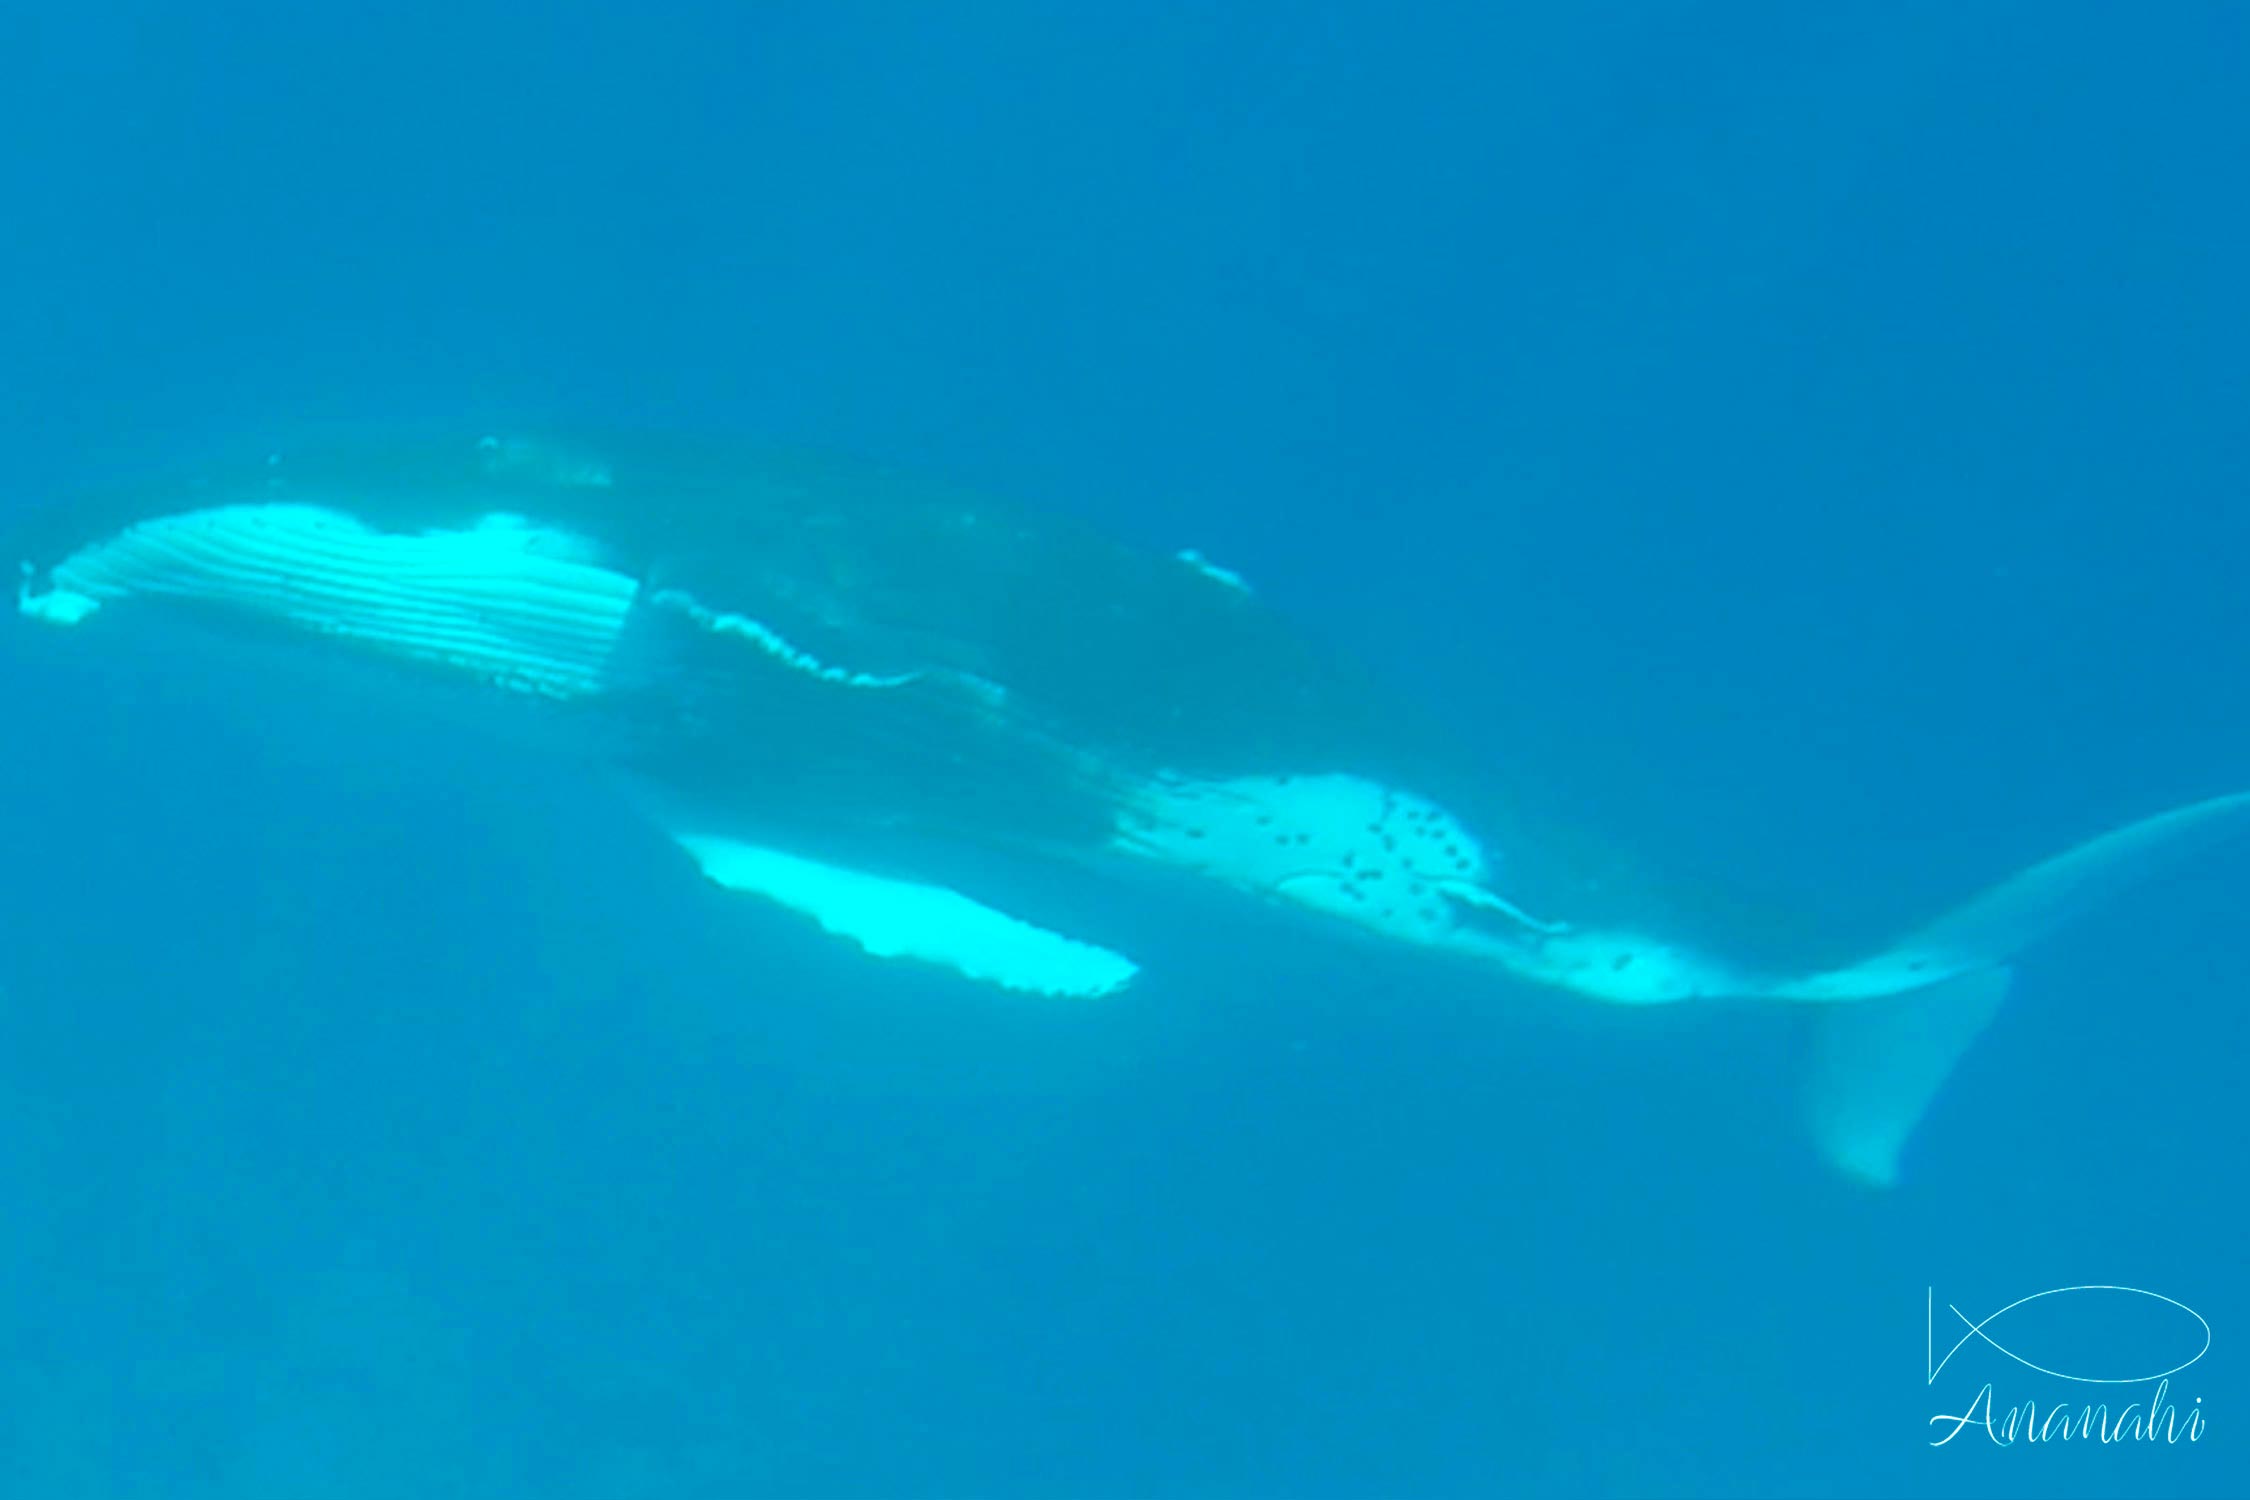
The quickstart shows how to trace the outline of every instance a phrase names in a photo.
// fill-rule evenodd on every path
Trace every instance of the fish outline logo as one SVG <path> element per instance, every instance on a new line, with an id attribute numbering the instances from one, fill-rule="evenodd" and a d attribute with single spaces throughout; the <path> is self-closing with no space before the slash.
<path id="1" fill-rule="evenodd" d="M 2017 1363 L 2048 1377 L 2084 1384 L 2103 1385 L 2138 1385 L 2170 1378 L 2197 1363 L 2211 1348 L 2212 1331 L 2207 1320 L 2180 1300 L 2145 1289 L 2115 1284 L 2082 1284 L 2050 1289 L 2019 1298 L 1980 1320 L 1973 1320 L 1950 1302 L 1948 1308 L 1966 1329 L 1941 1359 L 1935 1355 L 1934 1287 L 1926 1288 L 1926 1384 L 1932 1384 L 1957 1352 L 1973 1339 L 1983 1342 Z M 1993 1324 L 2017 1308 L 2038 1300 L 2076 1293 L 2120 1293 L 2149 1298 L 2181 1310 L 2202 1332 L 2202 1342 L 2192 1355 L 2168 1369 L 2132 1376 L 2097 1376 L 2073 1374 L 2036 1363 L 2004 1345 L 1987 1331 Z"/>

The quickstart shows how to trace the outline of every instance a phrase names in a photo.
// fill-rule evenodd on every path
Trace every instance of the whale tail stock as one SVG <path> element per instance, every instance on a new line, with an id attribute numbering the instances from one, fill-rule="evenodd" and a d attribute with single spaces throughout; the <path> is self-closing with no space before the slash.
<path id="1" fill-rule="evenodd" d="M 1996 1013 L 2010 987 L 2014 959 L 2076 915 L 2250 831 L 2250 793 L 2236 793 L 2189 804 L 2112 830 L 2025 869 L 1960 905 L 1884 952 L 1854 965 L 1769 988 L 1768 997 L 1815 1004 L 1811 1055 L 1802 1080 L 1805 1113 L 1815 1144 L 1827 1162 L 1856 1179 L 1882 1187 L 1895 1181 L 1902 1147 L 1949 1074 Z"/>

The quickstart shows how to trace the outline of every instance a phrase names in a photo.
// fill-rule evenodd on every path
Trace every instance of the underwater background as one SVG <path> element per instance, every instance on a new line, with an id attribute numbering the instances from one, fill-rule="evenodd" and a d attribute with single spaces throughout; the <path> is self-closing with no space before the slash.
<path id="1" fill-rule="evenodd" d="M 142 468 L 322 421 L 740 432 L 906 464 L 1207 554 L 1434 704 L 1501 786 L 1768 925 L 1881 935 L 2107 825 L 2250 782 L 2250 13 L 2233 4 L 1455 5 L 149 5 L 94 2 L 0 13 L 0 518 Z M 2242 1140 L 2250 851 L 2237 849 L 2096 913 L 2038 952 L 1880 1195 L 1824 1173 L 1796 1127 L 1791 1018 L 1753 1011 L 1611 1013 L 1247 919 L 1232 929 L 1146 896 L 1135 990 L 1105 1003 L 1036 1003 L 861 959 L 790 918 L 710 892 L 590 776 L 303 678 L 162 653 L 130 659 L 10 627 L 0 672 L 0 1495 L 43 1496 L 2229 1495 L 2250 1492 Z M 1929 1423 L 1991 1382 L 1999 1405 L 2147 1399 L 2046 1377 L 1974 1343 L 1929 1379 L 1959 1320 L 2081 1282 L 2149 1289 L 2195 1309 L 2212 1341 L 2167 1397 L 2208 1424 L 2194 1443 L 1945 1443 Z M 2107 1306 L 2026 1329 L 2025 1358 L 2122 1371 L 2183 1337 Z"/>

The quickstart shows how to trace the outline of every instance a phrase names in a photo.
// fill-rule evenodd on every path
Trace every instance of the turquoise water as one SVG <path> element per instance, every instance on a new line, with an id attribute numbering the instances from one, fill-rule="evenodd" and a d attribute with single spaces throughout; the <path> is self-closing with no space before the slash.
<path id="1" fill-rule="evenodd" d="M 1508 785 L 1751 930 L 1882 934 L 2086 833 L 2250 780 L 2246 625 L 2250 26 L 2233 6 L 1760 7 L 1126 8 L 518 9 L 60 6 L 10 16 L 0 239 L 1 501 L 12 515 L 65 488 L 324 419 L 734 431 L 864 454 L 1051 504 L 1154 547 L 1197 547 L 1427 699 Z M 1101 1005 L 1036 1005 L 865 962 L 701 886 L 590 778 L 378 698 L 157 641 L 127 652 L 0 632 L 0 1205 L 0 1475 L 21 1495 L 2232 1495 L 2243 1490 L 2240 1090 L 2250 853 L 2235 851 L 2095 915 L 2039 954 L 1881 1197 L 1830 1180 L 1797 1137 L 1789 1026 L 1759 1013 L 1613 1015 L 1133 891 L 1137 989 Z M 2161 1292 L 2209 1321 L 2212 1349 L 2168 1390 L 2208 1423 L 2195 1443 L 1928 1444 L 1988 1380 L 2000 1405 L 2118 1399 L 1969 1347 L 1933 1382 L 1926 1345 L 2020 1297 L 2086 1282 Z M 2022 1310 L 1993 1336 L 2049 1368 L 2145 1373 L 2184 1337 L 2157 1303 L 2083 1300 Z"/>

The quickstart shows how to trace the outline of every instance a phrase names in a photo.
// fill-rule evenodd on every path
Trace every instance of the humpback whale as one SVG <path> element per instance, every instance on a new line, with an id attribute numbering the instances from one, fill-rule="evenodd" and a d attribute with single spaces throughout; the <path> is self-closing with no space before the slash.
<path id="1" fill-rule="evenodd" d="M 721 889 L 782 905 L 873 956 L 940 966 L 970 980 L 1051 997 L 1110 997 L 1134 982 L 1140 967 L 1116 947 L 1016 913 L 946 856 L 964 848 L 1127 879 L 1134 871 L 1192 881 L 1379 943 L 1614 1006 L 1748 1001 L 1801 1009 L 1814 1035 L 1802 1090 L 1811 1142 L 1827 1163 L 1866 1184 L 1893 1183 L 1909 1134 L 2007 993 L 2016 959 L 2082 909 L 2250 828 L 2250 793 L 2218 796 L 2148 817 L 2033 865 L 1869 955 L 1795 963 L 1727 953 L 1626 909 L 1568 873 L 1505 787 L 1365 669 L 1262 602 L 1241 576 L 1193 552 L 1142 551 L 1057 516 L 817 459 L 484 438 L 308 445 L 54 508 L 17 531 L 19 616 L 86 637 L 120 614 L 302 641 L 542 712 L 615 773 L 692 867 Z"/>

